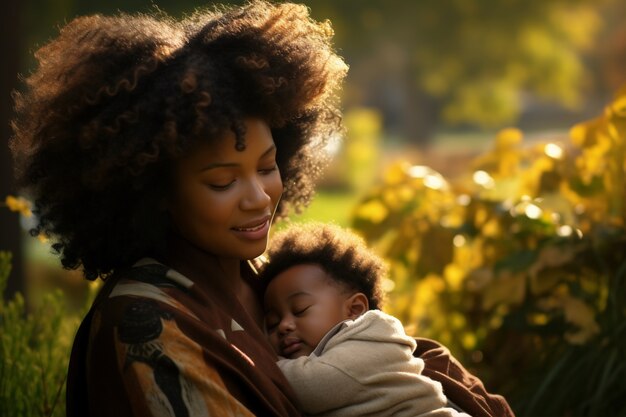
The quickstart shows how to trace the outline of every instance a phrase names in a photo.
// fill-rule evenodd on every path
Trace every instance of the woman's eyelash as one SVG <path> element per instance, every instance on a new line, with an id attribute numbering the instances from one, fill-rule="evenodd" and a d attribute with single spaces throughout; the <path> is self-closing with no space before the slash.
<path id="1" fill-rule="evenodd" d="M 230 183 L 224 185 L 214 184 L 209 184 L 209 187 L 214 190 L 219 191 L 223 191 L 228 189 L 235 181 L 231 181 Z M 268 168 L 258 170 L 261 174 L 266 175 L 276 171 L 278 168 L 277 164 L 273 166 Z"/>
<path id="2" fill-rule="evenodd" d="M 223 191 L 228 189 L 234 182 L 234 181 L 224 185 L 213 184 L 209 184 L 209 187 L 214 190 L 219 191 Z"/>

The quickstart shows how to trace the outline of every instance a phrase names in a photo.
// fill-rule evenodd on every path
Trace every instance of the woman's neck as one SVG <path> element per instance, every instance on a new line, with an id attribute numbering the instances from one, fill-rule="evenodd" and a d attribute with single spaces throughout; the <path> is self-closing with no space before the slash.
<path id="1" fill-rule="evenodd" d="M 246 280 L 242 277 L 241 260 L 234 258 L 220 258 L 201 249 L 184 238 L 177 235 L 171 235 L 168 240 L 167 252 L 158 257 L 160 261 L 179 272 L 190 279 L 201 288 L 210 293 L 218 292 L 225 295 L 229 294 L 237 298 L 240 303 L 258 325 L 262 327 L 263 317 L 262 309 L 258 295 Z"/>
<path id="2" fill-rule="evenodd" d="M 200 286 L 208 289 L 211 288 L 232 293 L 237 291 L 237 287 L 241 284 L 242 280 L 240 268 L 240 260 L 232 258 L 221 258 L 203 250 L 186 239 L 178 235 L 171 234 L 168 238 L 168 242 L 166 252 L 159 257 L 165 264 L 186 276 Z"/>

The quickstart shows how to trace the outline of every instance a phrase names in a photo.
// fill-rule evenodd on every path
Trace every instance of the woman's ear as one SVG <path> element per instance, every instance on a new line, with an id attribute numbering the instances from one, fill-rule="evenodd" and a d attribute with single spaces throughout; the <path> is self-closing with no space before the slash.
<path id="1" fill-rule="evenodd" d="M 349 297 L 346 301 L 345 306 L 346 304 L 347 315 L 349 319 L 355 319 L 369 310 L 369 305 L 368 298 L 362 292 L 357 292 Z"/>

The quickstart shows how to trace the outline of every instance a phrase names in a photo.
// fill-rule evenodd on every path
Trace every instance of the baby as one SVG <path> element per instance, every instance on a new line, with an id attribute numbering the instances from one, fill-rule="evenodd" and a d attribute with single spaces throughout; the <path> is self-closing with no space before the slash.
<path id="1" fill-rule="evenodd" d="M 268 252 L 269 262 L 262 270 L 261 277 L 266 286 L 264 301 L 266 330 L 270 343 L 280 357 L 278 364 L 295 391 L 303 412 L 308 415 L 341 416 L 400 416 L 413 417 L 470 416 L 457 410 L 445 397 L 440 383 L 421 375 L 424 365 L 423 360 L 412 356 L 416 346 L 415 340 L 405 334 L 402 324 L 395 318 L 380 311 L 382 294 L 379 282 L 387 271 L 382 260 L 366 247 L 362 239 L 336 226 L 318 223 L 294 225 L 274 236 Z"/>

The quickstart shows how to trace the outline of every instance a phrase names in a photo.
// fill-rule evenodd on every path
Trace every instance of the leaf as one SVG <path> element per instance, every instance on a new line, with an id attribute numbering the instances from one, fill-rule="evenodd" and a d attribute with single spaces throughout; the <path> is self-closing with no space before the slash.
<path id="1" fill-rule="evenodd" d="M 513 273 L 506 271 L 495 278 L 485 290 L 482 303 L 482 308 L 487 311 L 492 310 L 497 304 L 517 305 L 521 304 L 525 297 L 526 279 L 524 274 L 520 273 Z"/>
<path id="2" fill-rule="evenodd" d="M 536 277 L 539 272 L 545 268 L 562 266 L 571 262 L 574 258 L 578 251 L 574 246 L 558 246 L 548 245 L 541 248 L 535 262 L 529 267 L 529 273 L 531 277 Z"/>
<path id="3" fill-rule="evenodd" d="M 595 320 L 595 312 L 590 306 L 580 299 L 572 296 L 567 293 L 556 293 L 551 296 L 538 302 L 538 306 L 546 311 L 555 310 L 559 310 L 563 312 L 566 321 L 574 326 L 574 330 L 566 332 L 565 338 L 570 344 L 581 345 L 588 341 L 590 338 L 599 333 L 600 329 Z"/>
<path id="4" fill-rule="evenodd" d="M 537 251 L 531 250 L 524 250 L 518 252 L 512 253 L 498 261 L 495 267 L 496 273 L 503 270 L 514 272 L 526 272 L 531 265 L 537 260 L 538 255 Z"/>

